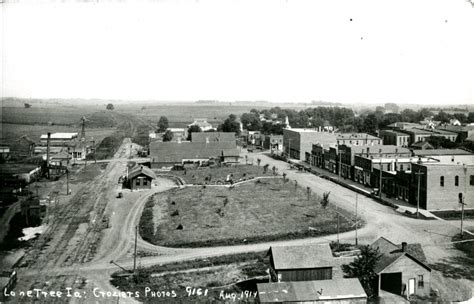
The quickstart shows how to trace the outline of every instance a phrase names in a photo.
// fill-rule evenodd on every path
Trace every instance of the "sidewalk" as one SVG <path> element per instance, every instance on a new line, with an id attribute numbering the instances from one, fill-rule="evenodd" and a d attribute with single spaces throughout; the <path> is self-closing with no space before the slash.
<path id="1" fill-rule="evenodd" d="M 416 207 L 412 206 L 407 202 L 393 198 L 389 198 L 382 192 L 382 197 L 371 194 L 373 189 L 351 180 L 340 176 L 327 170 L 314 166 L 308 164 L 303 161 L 294 159 L 290 159 L 289 162 L 291 164 L 302 166 L 308 171 L 322 178 L 324 178 L 357 192 L 360 194 L 370 197 L 375 200 L 385 205 L 387 205 L 397 210 L 397 212 L 404 213 L 407 211 L 412 214 L 416 214 Z M 432 213 L 428 211 L 423 209 L 419 209 L 419 213 L 426 218 L 430 218 L 435 219 L 436 217 Z"/>

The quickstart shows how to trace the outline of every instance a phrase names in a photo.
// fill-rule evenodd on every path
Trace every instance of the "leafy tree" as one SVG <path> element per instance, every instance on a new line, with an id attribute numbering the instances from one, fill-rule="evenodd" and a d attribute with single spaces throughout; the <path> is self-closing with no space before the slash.
<path id="1" fill-rule="evenodd" d="M 168 142 L 172 140 L 173 138 L 173 133 L 169 130 L 168 130 L 164 133 L 163 137 L 163 141 L 166 142 Z"/>
<path id="2" fill-rule="evenodd" d="M 321 203 L 321 205 L 324 209 L 328 206 L 329 202 L 329 198 L 330 192 L 324 192 L 323 195 L 323 197 L 320 203 Z"/>
<path id="3" fill-rule="evenodd" d="M 442 123 L 448 123 L 451 118 L 452 120 L 453 116 L 443 111 L 439 111 L 437 115 L 434 116 L 434 120 L 439 121 Z"/>
<path id="4" fill-rule="evenodd" d="M 375 266 L 381 258 L 381 255 L 378 248 L 373 248 L 368 245 L 360 247 L 361 252 L 354 261 L 346 265 L 342 265 L 342 269 L 346 277 L 353 278 L 355 277 L 359 279 L 363 287 L 369 298 L 373 298 L 376 296 L 376 292 L 377 288 L 374 283 L 375 283 L 377 276 L 375 272 Z"/>
<path id="5" fill-rule="evenodd" d="M 474 123 L 474 112 L 469 112 L 467 119 L 467 122 L 470 123 Z"/>
<path id="6" fill-rule="evenodd" d="M 164 132 L 168 129 L 169 125 L 169 122 L 166 116 L 161 116 L 159 119 L 157 126 L 158 126 L 158 132 Z"/>
<path id="7" fill-rule="evenodd" d="M 431 136 L 426 139 L 426 141 L 429 143 L 436 149 L 443 148 L 450 149 L 455 148 L 459 145 L 457 143 L 453 142 L 446 138 L 441 136 Z"/>
<path id="8" fill-rule="evenodd" d="M 261 163 L 261 159 L 259 158 L 257 158 L 257 163 L 259 167 Z"/>
<path id="9" fill-rule="evenodd" d="M 419 114 L 415 111 L 411 109 L 405 109 L 400 113 L 402 122 L 418 122 L 419 120 Z"/>
<path id="10" fill-rule="evenodd" d="M 111 103 L 110 103 L 106 105 L 106 110 L 114 110 L 114 105 Z"/>
<path id="11" fill-rule="evenodd" d="M 421 121 L 427 118 L 430 118 L 434 116 L 434 114 L 427 108 L 421 108 L 418 113 L 419 115 L 418 120 Z"/>
<path id="12" fill-rule="evenodd" d="M 363 131 L 369 133 L 375 133 L 379 126 L 379 121 L 376 114 L 374 113 L 370 113 L 365 117 L 362 128 Z"/>
<path id="13" fill-rule="evenodd" d="M 269 164 L 265 164 L 263 167 L 263 171 L 265 175 L 266 174 L 268 170 L 269 166 Z"/>
<path id="14" fill-rule="evenodd" d="M 459 120 L 459 122 L 463 124 L 466 123 L 467 123 L 468 117 L 463 113 L 455 113 L 454 115 L 453 113 L 454 118 L 458 120 Z"/>
<path id="15" fill-rule="evenodd" d="M 24 103 L 24 108 L 29 108 L 32 106 L 28 103 Z"/>
<path id="16" fill-rule="evenodd" d="M 225 132 L 233 132 L 237 134 L 241 133 L 240 132 L 240 126 L 239 121 L 238 123 L 236 119 L 237 117 L 233 114 L 231 114 L 224 122 L 223 124 L 219 125 L 218 130 L 218 131 Z"/>
<path id="17" fill-rule="evenodd" d="M 260 131 L 262 127 L 262 123 L 261 122 L 258 114 L 252 113 L 243 113 L 241 116 L 241 121 L 243 125 L 243 128 L 250 131 Z"/>
<path id="18" fill-rule="evenodd" d="M 189 127 L 187 131 L 188 135 L 187 136 L 187 140 L 191 140 L 191 134 L 195 132 L 202 132 L 202 129 L 197 125 L 193 125 Z"/>
<path id="19" fill-rule="evenodd" d="M 379 127 L 382 129 L 393 123 L 402 121 L 401 120 L 401 116 L 400 114 L 392 113 L 388 113 L 384 115 L 382 120 L 380 123 Z"/>

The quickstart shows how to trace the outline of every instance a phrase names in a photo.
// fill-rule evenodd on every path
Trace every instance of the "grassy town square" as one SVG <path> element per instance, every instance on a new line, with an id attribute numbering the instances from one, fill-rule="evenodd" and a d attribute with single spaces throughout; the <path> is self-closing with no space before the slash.
<path id="1" fill-rule="evenodd" d="M 290 239 L 331 234 L 337 232 L 337 214 L 334 208 L 330 205 L 325 208 L 321 205 L 322 196 L 316 193 L 311 193 L 299 186 L 293 181 L 285 180 L 281 177 L 255 179 L 244 182 L 233 187 L 223 186 L 198 186 L 174 189 L 151 197 L 147 203 L 141 219 L 140 229 L 143 237 L 156 245 L 178 247 L 214 246 L 283 239 Z M 344 212 L 339 218 L 340 232 L 352 229 L 348 220 L 351 215 Z"/>

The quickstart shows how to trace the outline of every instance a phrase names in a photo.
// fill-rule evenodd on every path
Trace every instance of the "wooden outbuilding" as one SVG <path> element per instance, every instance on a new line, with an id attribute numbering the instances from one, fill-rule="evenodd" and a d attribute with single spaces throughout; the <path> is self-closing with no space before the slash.
<path id="1" fill-rule="evenodd" d="M 333 276 L 333 268 L 335 264 L 329 244 L 313 244 L 301 246 L 272 246 L 269 251 L 270 261 L 270 273 L 272 281 L 277 282 L 302 281 L 325 280 L 331 280 Z"/>
<path id="2" fill-rule="evenodd" d="M 145 189 L 150 189 L 153 179 L 156 179 L 156 176 L 152 170 L 142 165 L 138 165 L 130 170 L 124 185 L 132 190 Z"/>
<path id="3" fill-rule="evenodd" d="M 380 237 L 370 246 L 379 249 L 381 257 L 375 267 L 375 271 L 378 276 L 378 291 L 382 290 L 408 298 L 410 295 L 425 296 L 429 296 L 431 289 L 430 281 L 431 277 L 431 268 L 427 265 L 425 256 L 422 248 L 420 244 L 408 244 L 404 242 L 399 246 L 382 237 Z"/>

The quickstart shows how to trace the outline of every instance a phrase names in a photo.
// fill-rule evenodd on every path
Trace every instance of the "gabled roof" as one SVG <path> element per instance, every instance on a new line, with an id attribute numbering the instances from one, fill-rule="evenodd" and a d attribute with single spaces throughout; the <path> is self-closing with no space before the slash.
<path id="1" fill-rule="evenodd" d="M 239 150 L 236 147 L 236 141 L 220 141 L 218 142 L 212 142 L 208 143 L 202 142 L 155 142 L 150 144 L 150 155 L 152 159 L 152 162 L 177 163 L 181 163 L 184 158 L 184 160 L 201 159 L 208 159 L 223 156 L 240 156 Z"/>
<path id="2" fill-rule="evenodd" d="M 69 159 L 71 158 L 69 154 L 65 151 L 63 150 L 58 153 L 52 156 L 51 157 L 52 160 L 57 159 Z"/>
<path id="3" fill-rule="evenodd" d="M 424 141 L 420 141 L 415 143 L 411 146 L 413 147 L 429 149 L 434 149 L 434 147 L 428 142 Z"/>
<path id="4" fill-rule="evenodd" d="M 128 174 L 128 179 L 132 179 L 142 174 L 143 174 L 153 179 L 156 179 L 156 176 L 152 170 L 147 167 L 140 165 L 131 169 Z"/>
<path id="5" fill-rule="evenodd" d="M 323 300 L 366 299 L 367 296 L 358 279 L 356 278 L 352 278 L 348 279 L 321 280 L 313 281 L 303 281 L 287 282 L 269 283 L 257 284 L 258 293 L 259 299 L 261 303 L 299 302 L 306 302 L 318 300 Z"/>
<path id="6" fill-rule="evenodd" d="M 402 244 L 397 245 L 382 237 L 373 242 L 370 246 L 373 248 L 378 248 L 381 256 L 374 270 L 377 274 L 381 272 L 403 256 L 405 256 L 411 259 L 425 268 L 431 272 L 431 268 L 426 264 L 426 258 L 424 254 L 423 250 L 420 244 L 416 243 L 412 244 L 407 244 L 406 251 L 402 251 Z"/>
<path id="7" fill-rule="evenodd" d="M 292 246 L 272 246 L 269 251 L 269 253 L 273 258 L 273 263 L 276 270 L 293 269 L 306 269 L 328 267 L 332 267 L 335 265 L 329 244 L 310 244 L 312 245 Z"/>
<path id="8" fill-rule="evenodd" d="M 191 134 L 191 141 L 194 142 L 214 142 L 231 141 L 235 141 L 236 137 L 234 132 L 194 132 L 192 133 Z"/>

